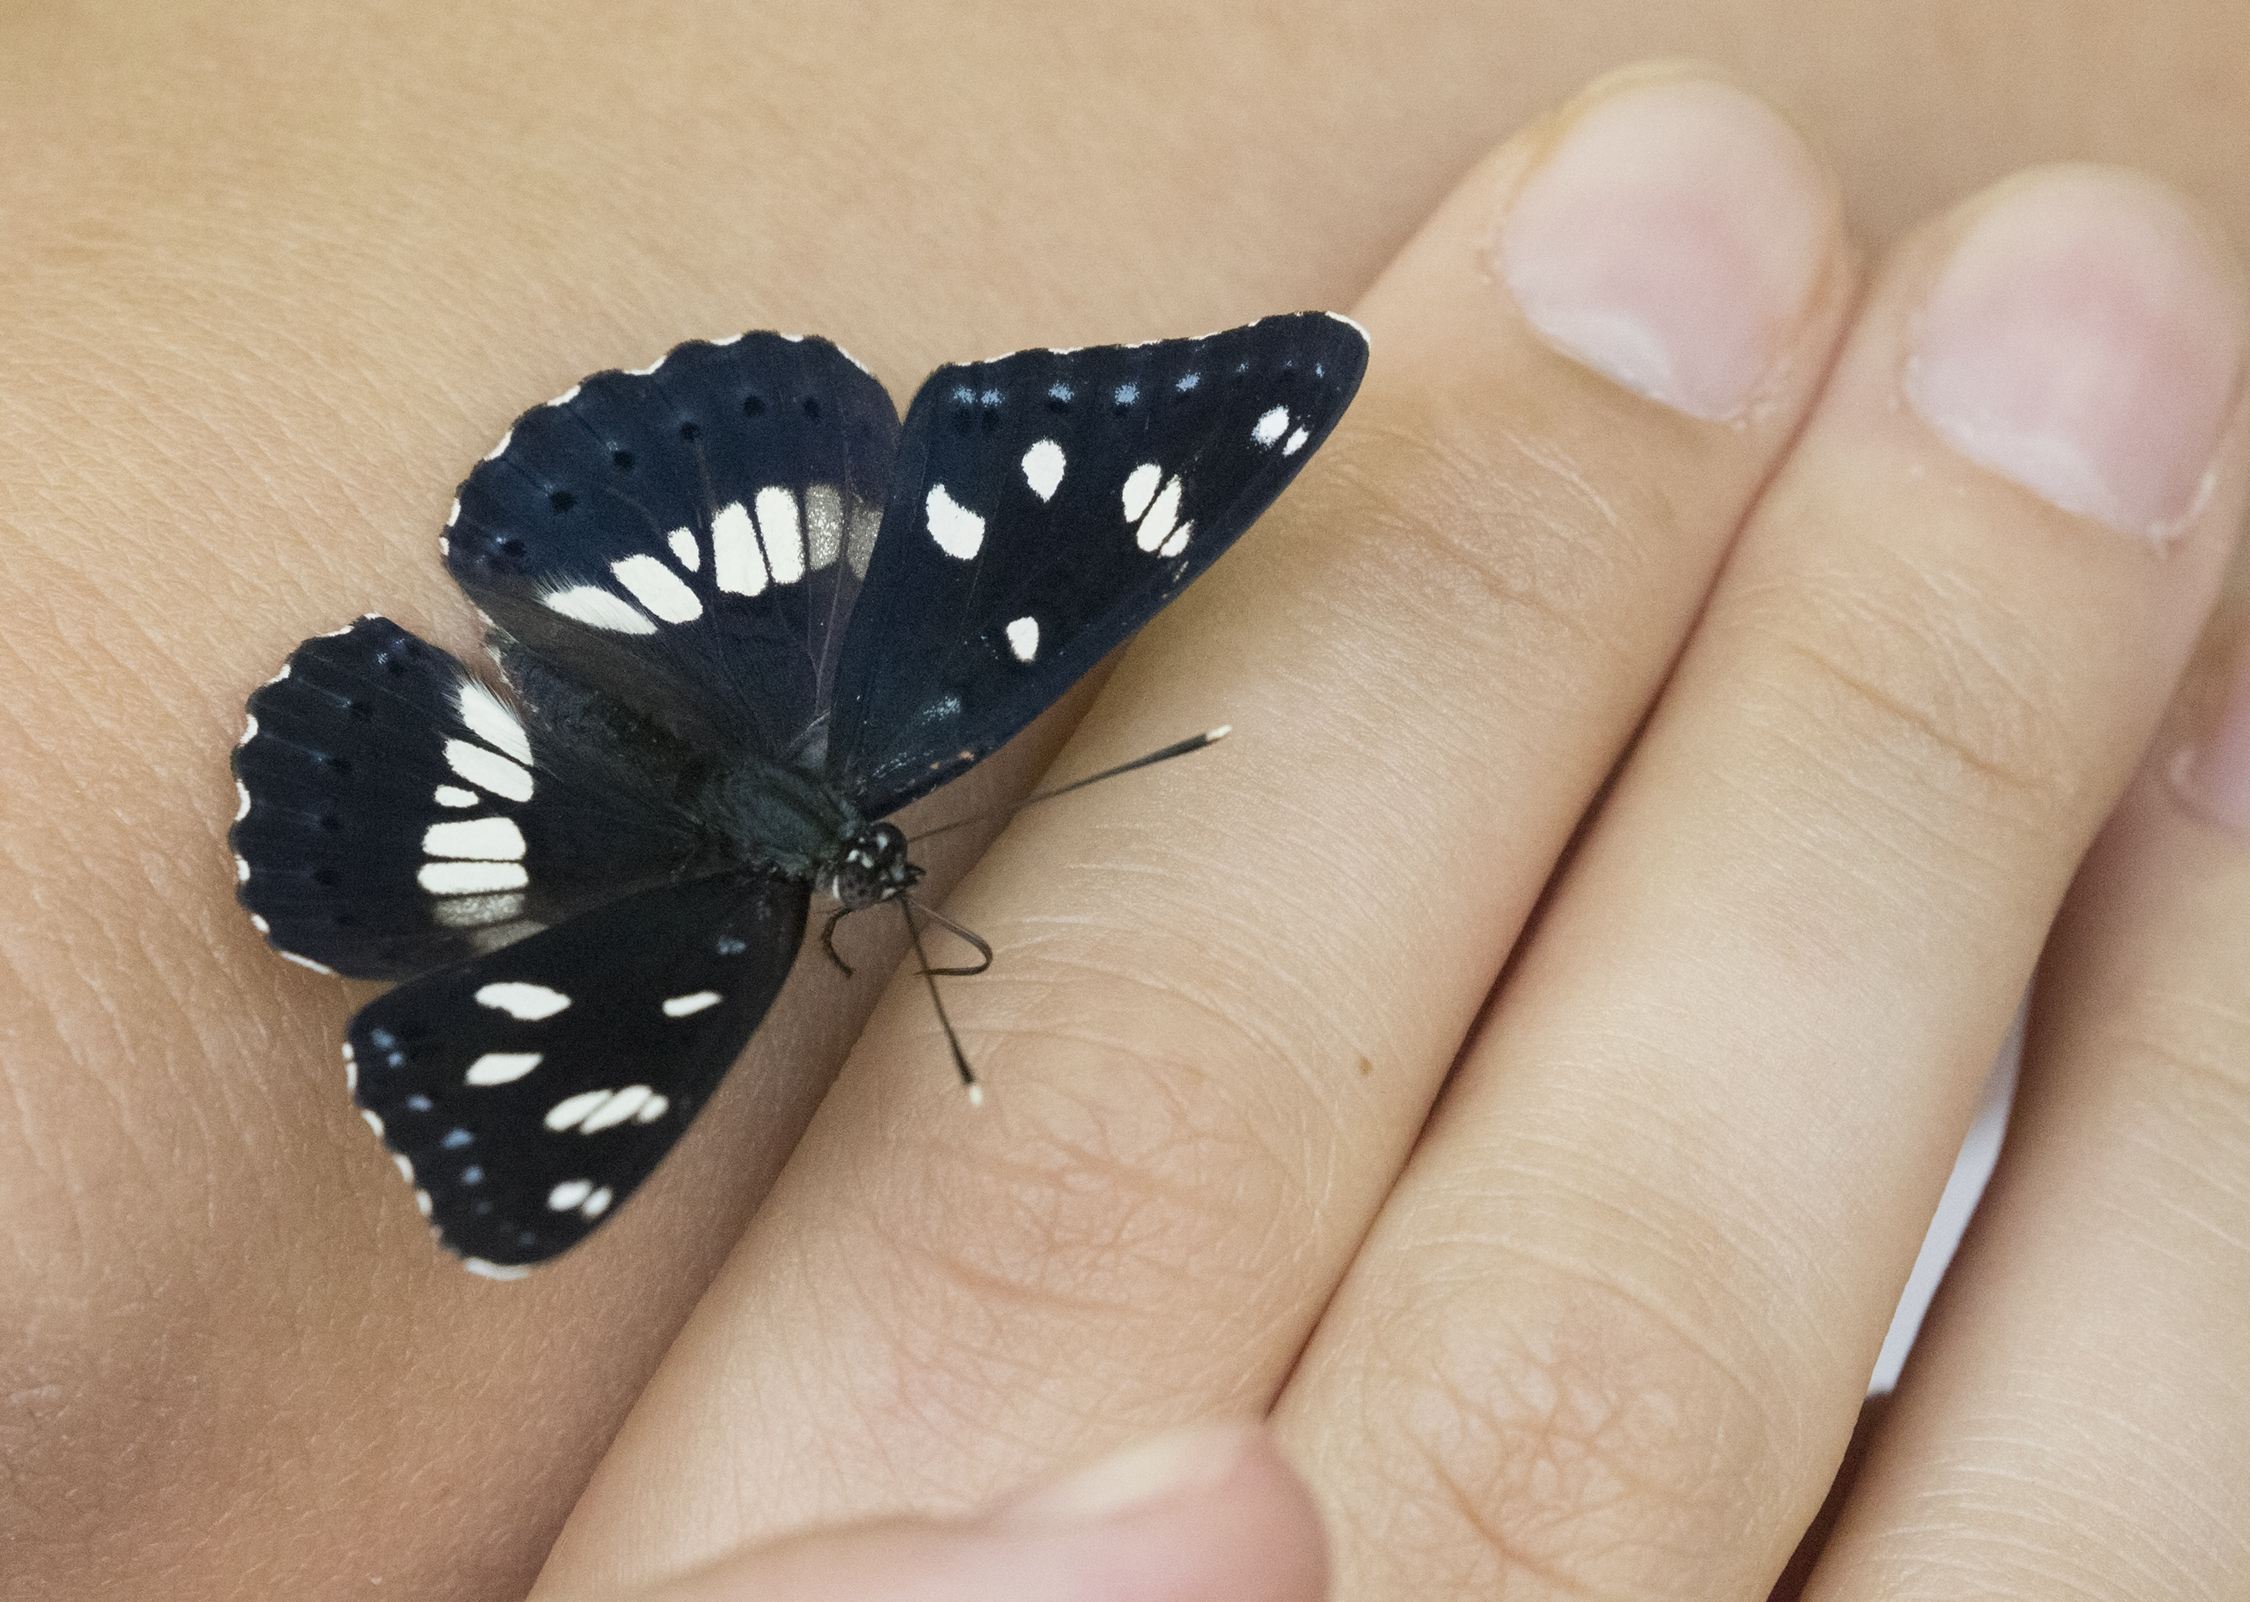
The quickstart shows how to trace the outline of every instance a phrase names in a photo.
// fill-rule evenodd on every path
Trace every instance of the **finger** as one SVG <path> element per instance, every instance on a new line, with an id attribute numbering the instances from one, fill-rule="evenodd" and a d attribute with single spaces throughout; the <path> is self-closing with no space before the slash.
<path id="1" fill-rule="evenodd" d="M 1240 732 L 1214 751 L 1025 815 L 950 908 L 996 946 L 995 973 L 946 992 L 990 1094 L 980 1115 L 961 1103 L 920 990 L 895 986 L 772 1200 L 648 1393 L 555 1553 L 554 1578 L 657 1573 L 753 1533 L 916 1505 L 941 1507 L 1154 1422 L 1262 1405 L 1277 1386 L 1395 1172 L 1550 867 L 1665 674 L 1726 544 L 1804 411 L 1832 349 L 1852 282 L 1831 187 L 1794 134 L 1738 90 L 1661 72 L 1610 82 L 1470 175 L 1359 308 L 1375 352 L 1361 399 L 1287 501 L 1128 653 L 1057 776 L 1089 772 L 1222 721 Z M 1494 226 L 1520 192 L 1544 231 L 1507 249 Z M 1518 299 L 1576 352 L 1566 357 L 1528 324 Z"/>
<path id="2" fill-rule="evenodd" d="M 2243 491 L 2239 289 L 2201 225 L 2156 187 L 2112 172 L 2061 169 L 2005 186 L 1910 240 L 1880 274 L 1817 411 L 1739 543 L 1679 668 L 1276 1415 L 1330 1510 L 1340 1597 L 1564 1592 L 1655 1597 L 1763 1597 L 1830 1480 L 1915 1249 L 2068 878 L 2148 738 L 2234 540 Z"/>
<path id="3" fill-rule="evenodd" d="M 582 1602 L 714 1602 L 752 1596 L 770 1602 L 1143 1602 L 1319 1602 L 1326 1594 L 1325 1546 L 1310 1495 L 1257 1427 L 1235 1425 L 1192 1428 L 1136 1445 L 976 1519 L 955 1522 L 901 1521 L 805 1535 L 711 1564 L 699 1572 L 643 1590 L 573 1593 Z"/>
<path id="4" fill-rule="evenodd" d="M 2001 1164 L 1914 1355 L 1895 1408 L 1807 1595 L 1829 1602 L 1928 1595 L 2235 1596 L 2250 1575 L 2250 1389 L 2243 1362 L 2250 1281 L 2250 946 L 2250 652 L 2237 647 L 2232 672 L 2214 675 L 2174 738 L 2162 741 L 2080 874 L 2038 975 L 2022 1082 Z"/>

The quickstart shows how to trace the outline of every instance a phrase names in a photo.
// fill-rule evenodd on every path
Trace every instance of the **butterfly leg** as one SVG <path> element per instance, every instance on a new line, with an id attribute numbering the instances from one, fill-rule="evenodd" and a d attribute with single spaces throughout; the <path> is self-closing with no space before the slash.
<path id="1" fill-rule="evenodd" d="M 839 907 L 826 921 L 821 937 L 826 954 L 847 980 L 853 977 L 855 969 L 841 957 L 833 942 L 834 931 L 842 919 L 855 909 L 848 907 Z"/>

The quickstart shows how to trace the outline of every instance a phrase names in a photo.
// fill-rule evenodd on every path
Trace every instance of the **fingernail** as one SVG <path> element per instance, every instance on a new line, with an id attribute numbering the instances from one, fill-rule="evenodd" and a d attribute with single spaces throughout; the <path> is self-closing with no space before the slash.
<path id="1" fill-rule="evenodd" d="M 2250 633 L 2237 645 L 2227 687 L 2217 714 L 2206 729 L 2176 750 L 2166 770 L 2175 790 L 2192 810 L 2225 828 L 2250 836 Z"/>
<path id="2" fill-rule="evenodd" d="M 1195 1426 L 1146 1440 L 1100 1460 L 1012 1504 L 1001 1515 L 1003 1522 L 1091 1523 L 1221 1483 L 1238 1464 L 1257 1432 L 1252 1425 L 1231 1424 Z"/>
<path id="3" fill-rule="evenodd" d="M 2239 275 L 2198 221 L 2171 195 L 2147 181 L 2096 169 L 2070 169 L 2030 176 L 1989 199 L 1954 248 L 1921 312 L 1906 370 L 1905 392 L 1914 409 L 1958 451 L 2073 512 L 2160 542 L 2180 532 L 2207 492 L 2214 456 L 2240 381 L 2244 332 Z"/>
<path id="4" fill-rule="evenodd" d="M 1502 225 L 1495 264 L 1527 321 L 1553 346 L 1636 392 L 1703 419 L 1733 418 L 1750 406 L 1787 342 L 1789 325 L 1805 308 L 1834 236 L 1835 198 L 1825 174 L 1791 127 L 1755 98 L 1722 82 L 1674 78 L 1611 91 L 1582 111 L 1517 195 Z"/>

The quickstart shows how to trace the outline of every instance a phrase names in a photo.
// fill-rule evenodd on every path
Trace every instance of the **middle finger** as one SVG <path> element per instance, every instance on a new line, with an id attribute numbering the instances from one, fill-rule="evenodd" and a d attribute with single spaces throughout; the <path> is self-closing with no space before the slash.
<path id="1" fill-rule="evenodd" d="M 649 1579 L 760 1533 L 910 1507 L 951 1508 L 1161 1422 L 1265 1407 L 1373 1216 L 1550 868 L 1667 670 L 1725 546 L 1801 417 L 1835 342 L 1852 282 L 1829 183 L 1778 118 L 1732 88 L 1664 72 L 1609 82 L 1472 173 L 1358 309 L 1374 348 L 1361 399 L 1295 494 L 1130 651 L 1060 768 L 1080 773 L 1224 720 L 1244 731 L 1218 752 L 1025 816 L 950 905 L 1001 952 L 995 976 L 952 990 L 958 1025 L 990 1088 L 978 1114 L 952 1088 L 919 990 L 895 985 L 789 1169 L 661 1371 L 558 1544 L 547 1578 L 584 1585 Z"/>

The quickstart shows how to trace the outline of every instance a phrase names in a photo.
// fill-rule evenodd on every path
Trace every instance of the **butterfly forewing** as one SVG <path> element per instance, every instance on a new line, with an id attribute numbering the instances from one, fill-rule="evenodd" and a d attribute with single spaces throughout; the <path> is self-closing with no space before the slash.
<path id="1" fill-rule="evenodd" d="M 544 1260 L 574 1245 L 614 1211 L 681 1137 L 759 1023 L 788 973 L 804 932 L 808 892 L 801 882 L 740 871 L 632 895 L 499 951 L 400 986 L 366 1007 L 352 1021 L 347 1038 L 356 1098 L 403 1164 L 445 1246 L 478 1265 L 520 1265 Z"/>
<path id="2" fill-rule="evenodd" d="M 886 391 L 832 344 L 755 332 L 724 343 L 684 343 L 646 373 L 601 372 L 526 415 L 462 486 L 445 541 L 449 571 L 500 630 L 503 664 L 520 653 L 621 701 L 678 736 L 714 750 L 746 750 L 781 760 L 815 751 L 843 629 L 869 559 L 891 473 L 899 422 Z"/>
<path id="3" fill-rule="evenodd" d="M 1202 338 L 1070 351 L 1029 350 L 981 363 L 938 369 L 910 406 L 881 538 L 845 640 L 832 718 L 829 772 L 869 815 L 882 815 L 958 773 L 1022 728 L 1221 554 L 1288 484 L 1341 416 L 1365 368 L 1365 335 L 1346 319 L 1314 313 L 1277 317 Z"/>
<path id="4" fill-rule="evenodd" d="M 661 790 L 661 765 L 582 739 L 564 741 L 467 671 L 456 658 L 373 615 L 338 633 L 304 642 L 276 678 L 250 696 L 248 729 L 233 758 L 241 801 L 232 835 L 240 898 L 277 949 L 357 978 L 403 978 L 477 955 L 633 888 L 661 880 L 694 855 L 699 835 Z"/>

